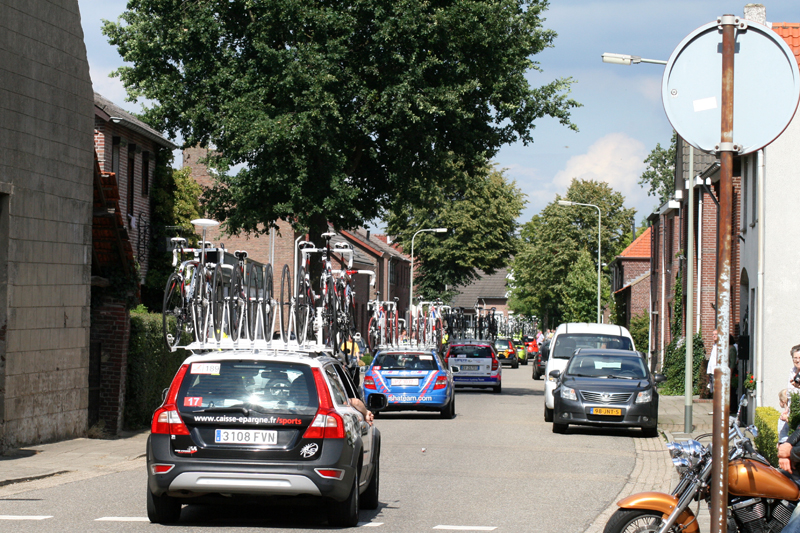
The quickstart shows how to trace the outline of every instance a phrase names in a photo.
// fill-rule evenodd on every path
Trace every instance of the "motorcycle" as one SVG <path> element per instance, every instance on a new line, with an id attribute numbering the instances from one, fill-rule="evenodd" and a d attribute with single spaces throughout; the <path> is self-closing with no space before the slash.
<path id="1" fill-rule="evenodd" d="M 769 462 L 755 450 L 745 431 L 757 438 L 758 432 L 756 426 L 748 426 L 743 432 L 738 423 L 742 408 L 748 404 L 744 395 L 740 401 L 737 416 L 729 416 L 729 446 L 727 520 L 729 532 L 751 533 L 779 533 L 788 522 L 800 498 L 800 487 L 781 471 L 771 466 Z M 711 445 L 705 446 L 696 439 L 679 442 L 671 442 L 667 446 L 680 478 L 672 493 L 646 492 L 632 495 L 618 502 L 619 508 L 607 522 L 603 533 L 700 533 L 697 516 L 702 501 L 710 505 L 711 499 L 710 480 L 712 469 Z M 697 512 L 693 512 L 689 506 L 697 500 Z"/>

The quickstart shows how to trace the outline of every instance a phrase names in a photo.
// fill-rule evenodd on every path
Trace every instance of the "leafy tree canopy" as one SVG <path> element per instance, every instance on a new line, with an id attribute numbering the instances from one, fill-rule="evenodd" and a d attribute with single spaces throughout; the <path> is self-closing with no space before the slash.
<path id="1" fill-rule="evenodd" d="M 467 284 L 477 279 L 476 270 L 480 269 L 489 274 L 506 265 L 517 247 L 516 222 L 525 203 L 523 194 L 514 183 L 507 180 L 502 171 L 491 167 L 485 167 L 475 174 L 464 174 L 457 187 L 438 186 L 427 191 L 418 207 L 394 210 L 388 218 L 388 233 L 395 235 L 406 251 L 410 254 L 412 236 L 420 229 L 444 227 L 449 229 L 446 234 L 422 232 L 414 238 L 415 271 L 415 293 L 427 299 L 437 298 L 448 299 L 456 292 L 455 286 Z"/>
<path id="2" fill-rule="evenodd" d="M 660 205 L 668 201 L 674 195 L 677 133 L 673 132 L 669 147 L 665 149 L 661 147 L 659 142 L 644 161 L 648 166 L 639 179 L 639 184 L 645 186 L 649 186 L 648 195 L 657 197 Z"/>
<path id="3" fill-rule="evenodd" d="M 558 79 L 539 87 L 530 87 L 525 75 L 540 68 L 531 58 L 552 44 L 556 34 L 541 25 L 548 0 L 397 0 L 353 0 L 332 3 L 301 0 L 131 0 L 118 22 L 105 21 L 103 30 L 128 64 L 116 72 L 134 101 L 142 96 L 157 103 L 146 112 L 148 122 L 158 129 L 183 136 L 186 145 L 212 146 L 218 153 L 215 163 L 222 171 L 232 165 L 246 164 L 236 175 L 220 175 L 220 186 L 207 194 L 212 215 L 226 220 L 228 231 L 263 231 L 276 219 L 288 219 L 307 227 L 328 220 L 338 227 L 352 227 L 379 216 L 392 206 L 414 204 L 429 187 L 453 182 L 483 166 L 504 143 L 533 142 L 534 121 L 549 115 L 574 130 L 569 111 L 580 104 L 567 96 L 572 79 Z"/>
<path id="4" fill-rule="evenodd" d="M 562 206 L 557 203 L 563 197 L 558 196 L 522 227 L 520 248 L 512 264 L 514 283 L 509 304 L 516 313 L 539 316 L 543 327 L 553 327 L 572 314 L 564 305 L 565 298 L 569 295 L 574 299 L 577 293 L 571 285 L 578 282 L 580 277 L 576 272 L 571 279 L 567 278 L 577 267 L 582 253 L 587 253 L 592 261 L 595 273 L 597 268 L 598 222 L 596 208 L 580 206 Z M 569 201 L 598 205 L 602 215 L 600 235 L 601 239 L 601 262 L 606 266 L 619 254 L 630 241 L 630 233 L 636 210 L 624 207 L 624 197 L 604 182 L 573 179 L 565 197 Z M 596 319 L 596 274 L 594 274 L 594 288 L 592 299 Z"/>

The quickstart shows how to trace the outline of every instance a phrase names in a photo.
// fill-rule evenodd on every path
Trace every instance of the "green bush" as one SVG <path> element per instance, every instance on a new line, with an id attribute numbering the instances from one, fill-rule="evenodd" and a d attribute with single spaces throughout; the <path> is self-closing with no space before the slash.
<path id="1" fill-rule="evenodd" d="M 364 364 L 364 366 L 369 366 L 373 360 L 373 356 L 371 355 L 363 355 L 360 359 Z"/>
<path id="2" fill-rule="evenodd" d="M 789 394 L 790 402 L 790 410 L 788 419 L 789 427 L 789 433 L 791 434 L 794 430 L 800 426 L 800 394 Z"/>
<path id="3" fill-rule="evenodd" d="M 183 361 L 189 354 L 183 350 L 169 352 L 163 339 L 162 314 L 131 312 L 131 329 L 129 346 L 124 420 L 127 429 L 141 429 L 149 426 L 153 412 L 162 402 L 162 391 L 169 386 L 172 379 Z"/>
<path id="4" fill-rule="evenodd" d="M 649 325 L 650 318 L 647 310 L 643 310 L 641 313 L 631 318 L 629 330 L 633 339 L 636 349 L 641 352 L 647 353 L 649 349 Z"/>
<path id="5" fill-rule="evenodd" d="M 663 372 L 667 380 L 659 386 L 659 393 L 666 395 L 683 395 L 685 383 L 686 350 L 683 337 L 673 339 L 666 347 L 664 357 Z M 704 360 L 704 347 L 701 334 L 697 332 L 693 339 L 693 379 L 694 387 L 693 394 L 699 394 L 702 368 Z"/>
<path id="6" fill-rule="evenodd" d="M 759 435 L 754 440 L 757 449 L 773 466 L 778 467 L 777 449 L 778 439 L 777 425 L 780 415 L 779 411 L 772 407 L 757 407 L 755 411 L 755 424 L 758 430 Z"/>

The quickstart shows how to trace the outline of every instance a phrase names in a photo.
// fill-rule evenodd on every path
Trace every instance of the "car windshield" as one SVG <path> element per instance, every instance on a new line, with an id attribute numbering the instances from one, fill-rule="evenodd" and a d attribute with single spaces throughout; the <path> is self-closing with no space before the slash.
<path id="1" fill-rule="evenodd" d="M 317 394 L 314 380 L 310 367 L 304 364 L 263 361 L 206 361 L 192 363 L 186 373 L 176 401 L 180 410 L 186 412 L 220 411 L 237 409 L 272 414 L 314 414 L 318 406 Z"/>
<path id="2" fill-rule="evenodd" d="M 560 334 L 555 340 L 555 345 L 551 347 L 550 355 L 556 358 L 561 358 L 566 359 L 570 358 L 576 349 L 617 349 L 633 351 L 633 345 L 630 339 L 626 337 L 614 335 L 592 334 Z"/>
<path id="3" fill-rule="evenodd" d="M 605 378 L 640 379 L 644 379 L 648 376 L 642 358 L 617 355 L 579 355 L 573 356 L 565 373 L 571 376 Z"/>
<path id="4" fill-rule="evenodd" d="M 450 357 L 471 358 L 492 358 L 491 348 L 487 346 L 458 345 L 456 346 L 452 346 L 449 355 Z"/>
<path id="5" fill-rule="evenodd" d="M 405 353 L 390 352 L 379 354 L 373 366 L 377 369 L 388 370 L 436 370 L 437 366 L 432 353 Z"/>

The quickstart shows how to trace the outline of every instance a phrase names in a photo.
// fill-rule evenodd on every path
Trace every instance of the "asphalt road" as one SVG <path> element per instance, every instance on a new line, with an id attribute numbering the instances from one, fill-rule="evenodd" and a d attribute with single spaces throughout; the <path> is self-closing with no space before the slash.
<path id="1" fill-rule="evenodd" d="M 415 533 L 424 531 L 581 532 L 609 505 L 625 483 L 635 464 L 633 438 L 639 438 L 639 431 L 609 430 L 571 427 L 566 435 L 553 435 L 550 424 L 543 422 L 543 381 L 532 381 L 530 367 L 522 366 L 517 369 L 504 368 L 502 394 L 468 388 L 457 393 L 456 419 L 444 421 L 436 415 L 417 413 L 389 413 L 377 418 L 382 434 L 380 509 L 361 513 L 362 526 L 381 532 Z M 145 506 L 146 476 L 143 459 L 140 468 L 67 484 L 52 477 L 48 486 L 0 497 L 0 531 L 28 532 L 149 531 L 164 528 L 147 522 Z M 279 532 L 327 529 L 324 515 L 313 502 L 280 502 L 247 506 L 184 507 L 180 524 L 167 530 L 177 532 L 216 530 L 226 532 L 272 531 Z"/>

